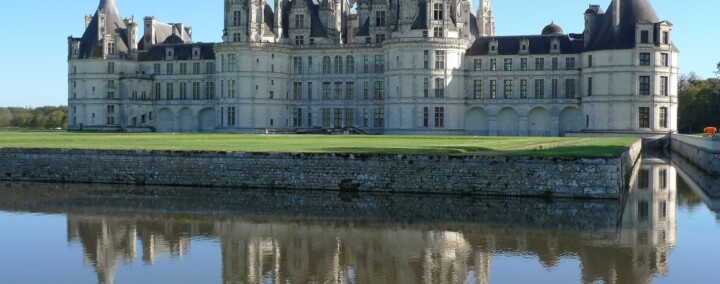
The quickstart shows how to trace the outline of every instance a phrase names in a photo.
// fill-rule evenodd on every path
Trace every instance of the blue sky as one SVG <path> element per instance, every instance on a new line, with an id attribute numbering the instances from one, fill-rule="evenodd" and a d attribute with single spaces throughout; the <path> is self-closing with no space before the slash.
<path id="1" fill-rule="evenodd" d="M 10 0 L 4 2 L 0 14 L 0 25 L 4 28 L 3 41 L 1 50 L 3 66 L 0 71 L 0 106 L 26 106 L 67 105 L 67 36 L 81 37 L 84 30 L 84 15 L 94 13 L 100 0 L 50 0 L 30 1 Z M 682 74 L 694 72 L 704 78 L 715 76 L 713 72 L 716 64 L 720 59 L 720 38 L 713 29 L 711 20 L 716 19 L 720 4 L 719 0 L 650 0 L 660 18 L 674 23 L 674 41 L 681 51 L 680 66 Z M 611 0 L 493 0 L 498 35 L 514 35 L 539 34 L 543 27 L 552 21 L 562 26 L 566 33 L 580 33 L 583 29 L 583 13 L 591 3 L 601 5 L 605 10 Z M 139 20 L 146 16 L 153 15 L 163 22 L 180 22 L 193 27 L 193 39 L 198 42 L 218 42 L 221 36 L 223 0 L 115 0 L 123 17 L 135 16 Z M 473 0 L 476 9 L 478 0 Z"/>

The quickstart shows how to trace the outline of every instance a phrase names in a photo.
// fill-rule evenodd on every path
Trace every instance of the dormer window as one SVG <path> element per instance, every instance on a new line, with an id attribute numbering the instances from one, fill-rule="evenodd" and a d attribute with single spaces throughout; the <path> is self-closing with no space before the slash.
<path id="1" fill-rule="evenodd" d="M 649 31 L 645 30 L 644 30 L 642 31 L 641 32 L 641 36 L 640 43 L 643 44 L 648 44 L 649 42 Z"/>
<path id="2" fill-rule="evenodd" d="M 193 59 L 199 59 L 200 55 L 200 48 L 196 47 L 195 47 L 192 52 L 193 52 Z"/>
<path id="3" fill-rule="evenodd" d="M 493 40 L 490 42 L 490 46 L 489 49 L 491 53 L 497 53 L 498 49 L 498 42 L 497 40 Z"/>
<path id="4" fill-rule="evenodd" d="M 443 20 L 444 9 L 444 5 L 441 3 L 435 3 L 433 6 L 433 20 L 440 21 L 438 20 Z"/>
<path id="5" fill-rule="evenodd" d="M 386 18 L 385 15 L 385 11 L 377 11 L 376 14 L 376 26 L 379 27 L 384 27 Z"/>
<path id="6" fill-rule="evenodd" d="M 669 44 L 669 32 L 667 31 L 663 31 L 662 34 L 662 44 L 667 44 L 665 45 Z"/>
<path id="7" fill-rule="evenodd" d="M 111 55 L 116 53 L 116 44 L 113 42 L 108 42 L 108 47 L 107 45 L 108 53 L 109 54 Z"/>
<path id="8" fill-rule="evenodd" d="M 304 15 L 302 14 L 299 14 L 295 15 L 295 26 L 293 26 L 297 29 L 304 29 Z"/>
<path id="9" fill-rule="evenodd" d="M 529 51 L 529 41 L 528 39 L 524 39 L 520 41 L 520 53 L 527 54 Z"/>
<path id="10" fill-rule="evenodd" d="M 174 54 L 174 50 L 170 48 L 169 48 L 167 49 L 166 50 L 166 60 L 173 60 Z"/>

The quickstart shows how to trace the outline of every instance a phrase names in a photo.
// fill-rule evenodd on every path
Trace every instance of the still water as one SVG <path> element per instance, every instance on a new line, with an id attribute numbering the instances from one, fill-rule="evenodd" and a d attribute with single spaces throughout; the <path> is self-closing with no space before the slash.
<path id="1" fill-rule="evenodd" d="M 714 210 L 720 207 L 711 196 L 717 196 L 718 179 L 704 176 L 694 168 L 656 156 L 646 155 L 635 172 L 631 190 L 622 202 L 610 200 L 573 200 L 373 194 L 342 194 L 327 192 L 242 191 L 221 189 L 39 184 L 31 183 L 0 183 L 0 283 L 718 283 L 717 267 L 720 262 L 720 217 Z"/>

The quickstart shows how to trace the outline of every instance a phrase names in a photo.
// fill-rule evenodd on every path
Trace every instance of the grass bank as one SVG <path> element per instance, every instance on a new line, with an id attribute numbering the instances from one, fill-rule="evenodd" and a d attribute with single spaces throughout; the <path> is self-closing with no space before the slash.
<path id="1" fill-rule="evenodd" d="M 267 152 L 316 153 L 412 154 L 421 155 L 492 155 L 546 157 L 610 157 L 626 150 L 638 138 L 571 138 L 549 137 L 481 137 L 459 136 L 331 136 L 309 135 L 266 135 L 185 133 L 181 134 L 163 133 L 93 133 L 18 131 L 0 131 L 0 147 L 9 148 L 51 148 L 84 149 L 153 150 Z"/>

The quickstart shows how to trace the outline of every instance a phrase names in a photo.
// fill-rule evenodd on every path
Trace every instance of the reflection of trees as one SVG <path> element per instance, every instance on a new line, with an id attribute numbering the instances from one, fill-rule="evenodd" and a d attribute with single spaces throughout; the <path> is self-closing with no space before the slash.
<path id="1" fill-rule="evenodd" d="M 704 204 L 701 198 L 696 195 L 689 186 L 684 179 L 678 179 L 677 186 L 677 205 L 681 207 L 686 208 L 690 211 L 694 211 Z"/>

